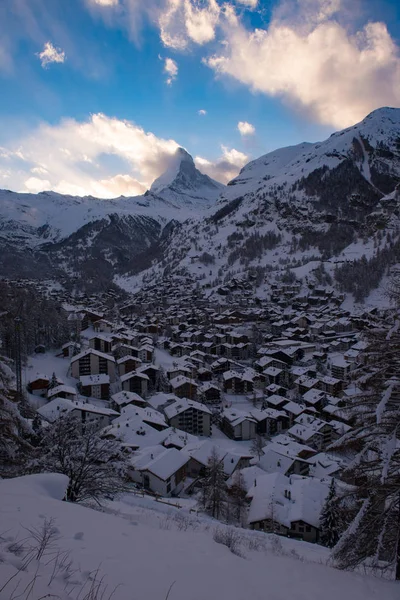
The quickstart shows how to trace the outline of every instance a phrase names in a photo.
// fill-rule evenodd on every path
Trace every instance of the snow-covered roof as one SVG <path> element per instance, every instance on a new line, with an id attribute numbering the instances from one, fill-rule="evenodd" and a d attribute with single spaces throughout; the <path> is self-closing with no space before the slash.
<path id="1" fill-rule="evenodd" d="M 187 384 L 197 389 L 198 385 L 194 380 L 182 375 L 180 375 L 170 380 L 170 384 L 173 389 L 179 389 L 182 385 Z"/>
<path id="2" fill-rule="evenodd" d="M 129 391 L 121 391 L 112 395 L 111 398 L 118 406 L 134 402 L 138 402 L 147 403 L 141 396 L 136 393 Z"/>
<path id="3" fill-rule="evenodd" d="M 149 380 L 149 377 L 144 373 L 139 372 L 136 370 L 137 371 L 130 372 L 121 376 L 120 379 L 121 383 L 122 383 L 135 377 L 138 378 L 144 379 L 145 380 Z"/>
<path id="4" fill-rule="evenodd" d="M 192 409 L 206 413 L 212 415 L 211 411 L 203 404 L 195 401 L 184 398 L 180 398 L 171 402 L 171 403 L 164 407 L 164 412 L 168 419 L 170 419 L 183 412 L 192 408 Z"/>
<path id="5" fill-rule="evenodd" d="M 71 358 L 71 364 L 84 357 L 88 355 L 93 354 L 101 358 L 107 359 L 108 361 L 115 362 L 115 358 L 112 356 L 91 348 L 85 350 Z"/>
<path id="6" fill-rule="evenodd" d="M 110 382 L 110 378 L 108 374 L 97 374 L 93 375 L 89 375 L 81 376 L 80 378 L 80 382 L 83 387 L 95 385 L 102 385 L 109 384 Z"/>
<path id="7" fill-rule="evenodd" d="M 53 422 L 63 414 L 73 411 L 88 412 L 86 413 L 96 414 L 100 416 L 113 416 L 118 417 L 119 413 L 111 409 L 105 408 L 88 403 L 57 397 L 37 410 L 38 414 L 47 420 Z"/>
<path id="8" fill-rule="evenodd" d="M 75 388 L 71 386 L 65 385 L 59 385 L 49 390 L 46 397 L 51 398 L 57 396 L 61 393 L 67 393 L 73 395 L 77 395 L 77 392 Z"/>
<path id="9" fill-rule="evenodd" d="M 189 461 L 189 457 L 185 454 L 174 448 L 165 449 L 156 457 L 152 459 L 146 464 L 142 466 L 140 470 L 144 471 L 148 471 L 160 479 L 165 481 L 185 465 Z"/>
<path id="10" fill-rule="evenodd" d="M 320 514 L 329 491 L 329 487 L 327 483 L 315 478 L 309 478 L 292 475 L 288 477 L 280 473 L 271 473 L 257 479 L 257 485 L 252 487 L 247 495 L 252 499 L 247 522 L 252 523 L 266 519 L 271 519 L 289 528 L 293 522 L 302 521 L 311 526 L 319 528 L 319 522 Z"/>

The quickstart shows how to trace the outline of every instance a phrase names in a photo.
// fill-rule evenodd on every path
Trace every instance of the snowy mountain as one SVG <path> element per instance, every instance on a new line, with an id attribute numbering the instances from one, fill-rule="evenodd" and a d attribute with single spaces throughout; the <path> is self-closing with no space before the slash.
<path id="1" fill-rule="evenodd" d="M 164 256 L 173 269 L 181 272 L 182 268 L 211 295 L 217 292 L 226 293 L 232 279 L 248 282 L 253 294 L 268 295 L 271 283 L 283 277 L 298 278 L 304 283 L 315 279 L 314 272 L 318 273 L 317 283 L 335 283 L 336 269 L 348 260 L 354 262 L 353 280 L 357 281 L 362 255 L 370 262 L 371 269 L 378 269 L 381 277 L 394 261 L 400 260 L 399 221 L 400 143 L 400 109 L 383 108 L 373 112 L 360 123 L 334 134 L 321 143 L 305 143 L 274 151 L 251 162 L 243 168 L 239 176 L 229 183 L 217 201 L 216 210 L 210 209 L 201 222 L 188 222 L 176 231 Z M 351 285 L 340 283 L 340 290 L 365 298 L 372 288 L 353 290 Z M 142 279 L 126 280 L 126 288 L 135 289 L 141 285 Z M 153 282 L 155 277 L 162 277 L 162 272 L 154 265 L 148 275 Z M 199 248 L 208 252 L 207 265 L 198 260 Z M 327 276 L 321 277 L 320 270 L 327 272 Z"/>
<path id="2" fill-rule="evenodd" d="M 185 271 L 194 285 L 200 285 L 210 295 L 226 294 L 232 279 L 248 282 L 252 295 L 268 296 L 272 282 L 296 278 L 305 285 L 315 280 L 320 284 L 332 284 L 359 300 L 365 300 L 394 262 L 400 262 L 400 221 L 399 202 L 400 162 L 400 109 L 383 108 L 373 112 L 358 124 L 336 133 L 323 142 L 302 144 L 277 150 L 250 162 L 228 186 L 217 183 L 197 170 L 191 157 L 184 149 L 178 149 L 166 172 L 158 178 L 144 196 L 106 200 L 65 196 L 49 193 L 35 195 L 0 192 L 0 274 L 4 276 L 56 276 L 63 274 L 74 277 L 111 280 L 114 276 L 127 290 L 136 290 L 143 285 L 143 278 L 154 283 L 162 281 L 167 263 L 169 276 Z M 365 277 L 363 255 L 374 277 Z M 350 262 L 354 267 L 353 273 L 342 266 Z"/>
<path id="3" fill-rule="evenodd" d="M 182 148 L 178 148 L 171 164 L 167 171 L 154 181 L 150 189 L 151 193 L 165 200 L 178 205 L 190 206 L 196 205 L 200 201 L 205 205 L 211 205 L 225 188 L 224 185 L 203 174 L 196 168 L 192 157 Z"/>
<path id="4" fill-rule="evenodd" d="M 91 197 L 81 197 L 65 196 L 51 192 L 36 194 L 15 193 L 7 190 L 0 191 L 0 275 L 13 277 L 28 276 L 33 273 L 38 277 L 60 276 L 64 274 L 86 278 L 89 270 L 93 275 L 100 272 L 107 278 L 112 278 L 114 272 L 136 271 L 147 267 L 159 252 L 174 226 L 190 217 L 199 217 L 225 187 L 199 172 L 195 167 L 192 158 L 182 149 L 178 149 L 173 165 L 153 184 L 151 191 L 142 196 L 104 200 Z M 32 261 L 36 263 L 32 271 Z"/>

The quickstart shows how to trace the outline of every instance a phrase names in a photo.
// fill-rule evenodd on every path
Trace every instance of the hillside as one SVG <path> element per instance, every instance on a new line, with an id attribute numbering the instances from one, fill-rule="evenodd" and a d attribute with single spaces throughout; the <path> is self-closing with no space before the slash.
<path id="1" fill-rule="evenodd" d="M 50 192 L 36 195 L 18 194 L 6 191 L 0 192 L 0 275 L 11 277 L 30 277 L 77 280 L 82 288 L 98 280 L 103 288 L 113 281 L 132 293 L 148 285 L 161 285 L 165 277 L 184 277 L 213 300 L 247 290 L 249 297 L 269 298 L 272 284 L 277 281 L 300 281 L 306 294 L 309 285 L 333 285 L 339 292 L 349 295 L 351 302 L 375 301 L 374 290 L 378 289 L 392 266 L 400 261 L 399 227 L 400 137 L 400 109 L 382 108 L 373 112 L 358 124 L 333 134 L 325 141 L 313 144 L 307 143 L 274 151 L 251 162 L 225 187 L 197 170 L 191 156 L 180 147 L 165 173 L 158 178 L 144 196 L 111 200 L 62 196 Z"/>
<path id="2" fill-rule="evenodd" d="M 337 268 L 351 260 L 356 279 L 362 266 L 357 263 L 365 256 L 376 275 L 373 286 L 377 287 L 387 268 L 399 260 L 398 235 L 399 225 L 398 186 L 400 179 L 400 109 L 383 108 L 372 113 L 359 124 L 334 134 L 324 142 L 280 149 L 249 163 L 227 187 L 217 203 L 218 210 L 209 210 L 203 220 L 184 224 L 169 241 L 161 268 L 154 267 L 144 278 L 152 281 L 163 276 L 164 268 L 168 262 L 168 273 L 187 271 L 209 295 L 230 294 L 232 280 L 239 280 L 254 294 L 264 297 L 270 293 L 270 283 L 283 277 L 289 280 L 298 278 L 302 283 L 333 284 L 346 293 L 353 292 L 351 285 L 340 285 L 335 276 Z M 135 290 L 142 285 L 142 278 L 119 281 L 127 289 Z M 354 292 L 357 300 L 365 300 L 374 287 Z M 203 263 L 201 258 L 203 251 L 208 255 Z M 344 278 L 353 278 L 352 273 L 345 273 Z"/>
<path id="3" fill-rule="evenodd" d="M 264 600 L 267 596 L 269 600 L 303 600 L 323 597 L 327 600 L 335 600 L 341 596 L 355 600 L 395 600 L 398 596 L 398 586 L 390 582 L 335 570 L 323 565 L 328 556 L 324 548 L 241 530 L 240 556 L 231 553 L 227 547 L 213 541 L 214 522 L 192 517 L 184 510 L 157 504 L 158 510 L 151 509 L 150 499 L 147 505 L 131 495 L 119 502 L 109 503 L 105 513 L 61 501 L 66 483 L 65 476 L 46 474 L 1 481 L 2 514 L 6 518 L 2 528 L 0 572 L 0 600 L 9 600 L 12 596 L 36 600 L 53 595 L 62 600 L 83 598 L 112 598 L 116 600 L 157 600 L 167 597 L 171 600 L 203 600 L 207 598 L 218 598 Z M 29 531 L 41 532 L 46 522 L 54 530 L 42 556 L 37 560 L 37 544 Z M 97 594 L 88 595 L 90 590 L 97 590 Z"/>

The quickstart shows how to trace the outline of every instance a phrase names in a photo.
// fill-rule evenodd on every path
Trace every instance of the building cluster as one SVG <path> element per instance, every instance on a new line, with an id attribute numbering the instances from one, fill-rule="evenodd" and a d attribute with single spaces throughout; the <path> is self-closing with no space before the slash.
<path id="1" fill-rule="evenodd" d="M 277 297 L 247 306 L 212 305 L 200 297 L 187 295 L 185 286 L 174 288 L 174 301 L 156 302 L 158 295 L 138 295 L 119 306 L 117 318 L 88 306 L 65 304 L 63 308 L 72 336 L 61 349 L 60 356 L 68 365 L 68 381 L 54 380 L 51 373 L 36 375 L 28 384 L 29 393 L 46 396 L 47 401 L 37 410 L 41 418 L 50 421 L 71 410 L 83 421 L 96 421 L 104 436 L 118 440 L 132 452 L 130 475 L 132 481 L 151 493 L 166 496 L 191 494 L 200 489 L 213 452 L 218 452 L 228 486 L 235 480 L 235 473 L 241 471 L 247 494 L 249 527 L 313 541 L 319 538 L 319 517 L 332 477 L 340 479 L 345 460 L 328 449 L 330 445 L 353 427 L 345 410 L 348 403 L 361 392 L 352 383 L 351 374 L 364 358 L 365 342 L 361 341 L 361 333 L 373 325 L 377 310 L 355 315 L 342 309 L 335 294 L 317 289 L 305 301 L 292 289 L 277 287 L 272 291 Z"/>

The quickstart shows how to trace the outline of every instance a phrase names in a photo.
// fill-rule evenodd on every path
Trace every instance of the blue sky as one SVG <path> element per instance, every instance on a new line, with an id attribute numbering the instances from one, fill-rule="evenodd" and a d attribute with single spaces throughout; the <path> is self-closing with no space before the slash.
<path id="1" fill-rule="evenodd" d="M 400 4 L 392 0 L 139 0 L 3 0 L 0 4 L 0 187 L 21 191 L 52 189 L 63 193 L 90 194 L 106 197 L 142 193 L 169 163 L 177 145 L 182 145 L 194 156 L 199 167 L 222 182 L 231 179 L 248 160 L 281 146 L 323 139 L 333 131 L 356 122 L 381 105 L 400 106 Z"/>

